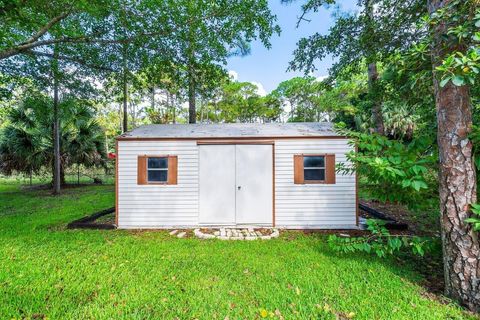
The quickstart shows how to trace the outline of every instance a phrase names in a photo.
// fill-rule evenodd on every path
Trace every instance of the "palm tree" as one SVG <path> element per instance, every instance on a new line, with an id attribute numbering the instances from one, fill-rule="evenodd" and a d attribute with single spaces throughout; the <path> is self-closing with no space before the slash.
<path id="1" fill-rule="evenodd" d="M 53 130 L 52 125 L 53 121 L 52 102 L 50 97 L 37 93 L 31 93 L 17 106 L 7 112 L 7 124 L 0 132 L 0 172 L 10 175 L 16 172 L 31 174 L 46 168 L 51 168 L 53 164 Z M 104 133 L 102 129 L 95 120 L 93 110 L 86 102 L 72 97 L 65 97 L 61 103 L 60 108 L 61 138 L 60 142 L 61 162 L 61 181 L 65 184 L 64 173 L 66 168 L 73 164 L 82 165 L 86 167 L 99 166 L 104 166 L 107 157 L 106 153 Z"/>

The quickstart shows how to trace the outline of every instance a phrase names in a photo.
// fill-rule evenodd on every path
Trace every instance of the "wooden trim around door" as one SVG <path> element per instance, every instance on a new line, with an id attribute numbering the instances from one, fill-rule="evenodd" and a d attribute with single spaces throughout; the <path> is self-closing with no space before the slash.
<path id="1" fill-rule="evenodd" d="M 234 140 L 216 141 L 205 141 L 199 140 L 196 145 L 235 145 L 239 144 L 243 145 L 247 144 L 252 145 L 272 145 L 272 227 L 275 227 L 275 141 L 261 141 L 263 140 L 255 141 L 238 141 Z"/>

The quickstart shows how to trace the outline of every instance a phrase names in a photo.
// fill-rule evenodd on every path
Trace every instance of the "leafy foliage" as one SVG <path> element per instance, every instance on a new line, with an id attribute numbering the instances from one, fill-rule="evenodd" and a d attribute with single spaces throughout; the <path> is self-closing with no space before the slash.
<path id="1" fill-rule="evenodd" d="M 371 232 L 371 235 L 364 237 L 343 237 L 335 235 L 330 235 L 328 239 L 328 243 L 333 250 L 344 253 L 357 252 L 375 253 L 379 257 L 384 257 L 395 254 L 404 249 L 409 250 L 416 255 L 423 256 L 428 249 L 429 245 L 429 239 L 415 236 L 410 236 L 404 235 L 400 236 L 392 235 L 385 226 L 386 222 L 384 220 L 372 219 L 367 219 L 367 230 Z"/>
<path id="2" fill-rule="evenodd" d="M 436 160 L 434 142 L 429 137 L 417 138 L 407 143 L 389 139 L 385 136 L 347 131 L 341 131 L 354 140 L 358 151 L 353 151 L 347 154 L 347 158 L 351 164 L 342 164 L 337 167 L 339 171 L 347 173 L 356 171 L 358 175 L 364 178 L 364 186 L 374 197 L 383 201 L 397 201 L 414 205 L 416 201 L 411 200 L 424 197 L 424 192 L 432 192 L 437 181 L 433 178 L 434 174 L 431 170 L 435 168 Z"/>
<path id="3" fill-rule="evenodd" d="M 53 160 L 52 129 L 52 102 L 50 98 L 38 93 L 33 92 L 27 97 L 19 105 L 9 109 L 7 114 L 8 124 L 0 131 L 0 168 L 1 172 L 8 175 L 14 172 L 32 173 L 38 172 L 44 168 L 50 168 Z M 61 141 L 61 149 L 62 169 L 72 164 L 81 164 L 86 167 L 103 166 L 106 159 L 105 140 L 103 131 L 94 118 L 92 110 L 86 101 L 80 101 L 70 97 L 63 100 L 60 106 L 62 110 L 60 117 L 62 130 Z"/>
<path id="4" fill-rule="evenodd" d="M 467 223 L 472 224 L 474 230 L 476 231 L 480 231 L 480 204 L 471 204 L 471 211 L 473 215 L 469 218 L 465 219 L 466 224 Z"/>

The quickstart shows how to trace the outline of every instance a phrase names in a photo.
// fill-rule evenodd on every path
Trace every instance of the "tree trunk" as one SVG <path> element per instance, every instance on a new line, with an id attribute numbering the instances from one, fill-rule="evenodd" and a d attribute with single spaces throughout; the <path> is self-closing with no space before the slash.
<path id="1" fill-rule="evenodd" d="M 372 43 L 371 50 L 367 53 L 368 69 L 368 88 L 370 100 L 372 101 L 372 105 L 371 110 L 374 127 L 374 131 L 379 134 L 384 135 L 385 131 L 384 129 L 384 125 L 381 100 L 379 99 L 378 92 L 378 73 L 376 59 L 376 52 L 372 50 L 374 50 L 374 46 L 377 41 L 374 36 Z M 367 0 L 365 5 L 367 17 L 368 17 L 366 31 L 371 35 L 375 36 L 375 25 L 374 14 L 373 1 Z"/>
<path id="2" fill-rule="evenodd" d="M 381 101 L 378 97 L 378 93 L 376 89 L 378 82 L 378 77 L 377 64 L 375 62 L 368 64 L 368 73 L 369 93 L 373 103 L 371 113 L 372 111 L 372 118 L 375 126 L 374 131 L 379 134 L 384 135 L 385 131 L 384 129 L 384 125 L 382 109 Z"/>
<path id="3" fill-rule="evenodd" d="M 445 280 L 445 294 L 475 312 L 480 312 L 480 265 L 479 261 L 480 251 L 478 236 L 472 229 L 471 225 L 464 222 L 470 215 L 469 205 L 477 202 L 476 193 L 476 174 L 472 154 L 472 143 L 468 137 L 472 127 L 472 114 L 469 88 L 465 86 L 458 87 L 449 82 L 443 89 L 439 84 L 438 76 L 434 76 L 434 87 L 437 116 L 439 156 L 440 165 L 439 176 L 439 186 L 442 240 Z M 432 51 L 432 62 L 434 70 L 441 62 L 445 55 L 460 48 L 452 48 L 445 39 L 446 26 L 442 23 L 433 30 L 435 35 Z M 447 4 L 452 0 L 429 0 L 428 5 L 430 15 Z"/>
<path id="4" fill-rule="evenodd" d="M 127 72 L 128 74 L 127 65 L 127 51 L 126 44 L 124 44 L 123 47 L 123 62 L 122 79 L 123 95 L 122 93 L 123 107 L 123 132 L 127 132 L 128 130 L 128 103 L 127 105 L 128 97 L 128 77 Z"/>
<path id="5" fill-rule="evenodd" d="M 155 88 L 153 85 L 151 88 L 151 106 L 152 110 L 155 110 Z"/>
<path id="6" fill-rule="evenodd" d="M 59 108 L 59 82 L 58 75 L 59 77 L 58 59 L 54 58 L 52 62 L 53 64 L 52 68 L 53 82 L 53 148 L 54 152 L 53 167 L 53 194 L 58 195 L 61 190 L 61 180 L 60 173 L 61 169 L 60 154 L 60 131 Z M 54 48 L 54 55 L 55 57 L 59 54 L 56 48 Z"/>
<path id="7" fill-rule="evenodd" d="M 125 68 L 123 71 L 123 82 L 122 80 L 123 90 L 122 98 L 123 106 L 123 126 L 122 128 L 123 132 L 129 131 L 128 130 L 128 105 L 127 101 L 128 97 L 127 96 L 128 92 L 127 81 L 127 76 Z"/>
<path id="8" fill-rule="evenodd" d="M 196 85 L 192 68 L 193 68 L 193 66 L 189 66 L 188 83 L 188 87 L 189 109 L 189 123 L 191 124 L 196 123 Z"/>

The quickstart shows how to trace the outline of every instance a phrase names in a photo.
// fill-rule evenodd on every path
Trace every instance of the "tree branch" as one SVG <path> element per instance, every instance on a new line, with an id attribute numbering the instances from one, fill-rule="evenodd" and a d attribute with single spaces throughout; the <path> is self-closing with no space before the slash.
<path id="1" fill-rule="evenodd" d="M 66 11 L 68 12 L 64 12 L 57 16 L 52 19 L 35 34 L 30 38 L 26 41 L 20 44 L 20 46 L 29 44 L 33 43 L 39 39 L 41 37 L 53 26 L 65 18 L 69 15 L 70 15 L 71 11 Z"/>
<path id="2" fill-rule="evenodd" d="M 53 53 L 41 52 L 39 51 L 29 50 L 24 53 L 26 54 L 45 57 L 53 59 L 53 58 L 67 61 L 79 64 L 86 67 L 103 71 L 114 72 L 115 70 L 109 67 L 89 63 L 84 60 L 85 59 L 69 57 L 64 55 L 54 55 Z"/>
<path id="3" fill-rule="evenodd" d="M 23 53 L 37 47 L 55 44 L 64 43 L 88 43 L 109 44 L 128 43 L 133 41 L 141 37 L 145 37 L 158 36 L 167 34 L 167 31 L 163 31 L 161 32 L 141 33 L 141 34 L 126 38 L 116 39 L 106 39 L 92 38 L 93 35 L 88 35 L 76 37 L 71 37 L 52 39 L 27 43 L 22 44 L 12 48 L 6 49 L 0 52 L 0 60 L 8 58 L 18 54 Z"/>

